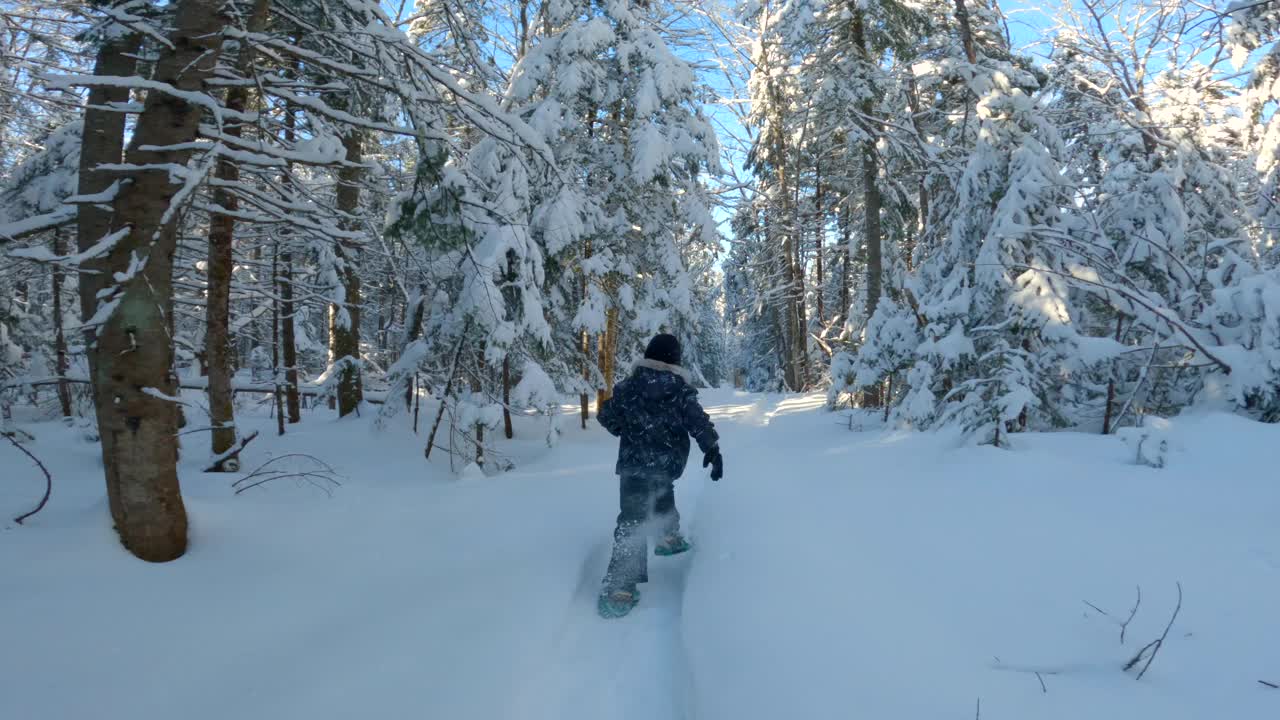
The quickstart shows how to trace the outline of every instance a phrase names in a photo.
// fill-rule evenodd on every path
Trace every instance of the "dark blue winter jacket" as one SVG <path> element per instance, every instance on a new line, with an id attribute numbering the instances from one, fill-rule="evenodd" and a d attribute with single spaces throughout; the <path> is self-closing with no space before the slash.
<path id="1" fill-rule="evenodd" d="M 687 381 L 685 372 L 681 367 L 647 359 L 638 362 L 631 376 L 616 385 L 612 397 L 601 405 L 597 419 L 610 433 L 621 440 L 616 471 L 619 475 L 649 473 L 673 479 L 680 477 L 688 460 L 691 435 L 704 453 L 717 446 L 718 435 L 711 420 L 698 402 L 696 390 Z"/>

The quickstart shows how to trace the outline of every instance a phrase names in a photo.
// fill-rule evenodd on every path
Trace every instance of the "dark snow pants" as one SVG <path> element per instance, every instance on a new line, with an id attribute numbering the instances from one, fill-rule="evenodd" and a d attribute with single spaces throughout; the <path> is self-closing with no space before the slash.
<path id="1" fill-rule="evenodd" d="M 622 474 L 620 478 L 620 512 L 618 516 L 611 561 L 603 581 L 606 591 L 634 590 L 637 583 L 647 582 L 647 538 L 651 535 L 665 536 L 679 531 L 679 514 L 675 506 L 674 480 L 665 475 L 643 474 Z"/>

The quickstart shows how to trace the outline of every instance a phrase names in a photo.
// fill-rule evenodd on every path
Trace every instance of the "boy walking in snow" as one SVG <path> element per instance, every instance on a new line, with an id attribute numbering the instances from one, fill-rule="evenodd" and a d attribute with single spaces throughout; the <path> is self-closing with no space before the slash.
<path id="1" fill-rule="evenodd" d="M 698 402 L 696 390 L 689 384 L 687 372 L 681 367 L 681 345 L 673 335 L 661 334 L 654 336 L 630 377 L 616 385 L 612 397 L 601 405 L 597 420 L 613 435 L 621 438 L 616 471 L 620 479 L 620 506 L 611 561 L 603 582 L 604 587 L 599 598 L 599 612 L 606 617 L 622 617 L 638 603 L 637 583 L 647 582 L 647 536 L 652 529 L 662 534 L 654 554 L 671 556 L 688 550 L 690 546 L 679 532 L 679 514 L 675 507 L 673 482 L 681 476 L 688 459 L 691 435 L 704 455 L 703 467 L 712 466 L 711 479 L 718 480 L 723 476 L 723 464 L 713 423 Z"/>

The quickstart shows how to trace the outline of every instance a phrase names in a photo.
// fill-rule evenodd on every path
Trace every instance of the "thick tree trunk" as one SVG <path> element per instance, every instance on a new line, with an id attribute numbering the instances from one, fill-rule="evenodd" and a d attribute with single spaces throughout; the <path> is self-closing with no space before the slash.
<path id="1" fill-rule="evenodd" d="M 114 201 L 114 229 L 128 232 L 102 263 L 114 283 L 103 300 L 92 375 L 110 509 L 123 544 L 140 559 L 159 562 L 175 559 L 186 551 L 187 519 L 177 476 L 176 413 L 171 399 L 178 390 L 172 368 L 174 349 L 170 332 L 172 309 L 172 269 L 178 231 L 169 208 L 180 187 L 166 168 L 187 163 L 191 151 L 184 149 L 151 150 L 146 148 L 185 148 L 196 139 L 202 110 L 179 96 L 149 91 L 143 112 L 138 118 L 125 162 L 159 169 L 132 171 Z M 154 78 L 185 92 L 199 92 L 215 64 L 229 19 L 222 14 L 223 3 L 212 0 L 182 0 L 176 4 L 171 46 L 160 48 Z"/>
<path id="2" fill-rule="evenodd" d="M 780 160 L 777 171 L 778 181 L 784 206 L 780 214 L 784 219 L 780 228 L 782 236 L 780 264 L 783 278 L 784 291 L 782 301 L 785 351 L 784 380 L 789 390 L 798 391 L 802 383 L 799 358 L 799 340 L 800 330 L 796 305 L 795 262 L 794 258 L 793 237 L 794 225 L 784 160 Z M 774 148 L 775 157 L 785 158 L 785 150 L 779 141 Z"/>
<path id="3" fill-rule="evenodd" d="M 208 386 L 209 413 L 211 424 L 212 453 L 216 457 L 230 450 L 234 445 L 236 438 L 232 392 L 232 366 L 229 328 L 230 316 L 230 288 L 233 266 L 233 242 L 234 220 L 230 215 L 214 214 L 210 220 L 208 239 L 208 253 L 205 350 Z M 217 163 L 216 178 L 230 183 L 238 180 L 239 174 L 236 164 L 224 158 Z M 237 206 L 236 197 L 219 187 L 215 192 L 216 204 L 234 211 Z M 212 464 L 214 471 L 236 470 L 236 467 L 224 468 L 222 462 Z M 229 127 L 224 131 L 238 134 L 239 128 Z"/>
<path id="4" fill-rule="evenodd" d="M 795 341 L 797 349 L 798 375 L 799 385 L 795 390 L 804 390 L 810 378 L 808 364 L 808 334 L 807 303 L 805 286 L 804 237 L 804 223 L 801 216 L 802 206 L 800 199 L 801 177 L 801 148 L 797 144 L 793 180 L 795 193 L 793 198 L 791 232 L 793 238 L 792 277 L 796 331 Z"/>
<path id="5" fill-rule="evenodd" d="M 876 127 L 867 127 L 868 137 L 862 144 L 862 167 L 864 198 L 864 237 L 866 245 L 866 315 L 868 320 L 874 315 L 882 289 L 882 277 L 883 273 L 882 254 L 883 235 L 880 216 L 882 200 L 878 184 L 879 164 L 875 136 L 880 130 Z M 855 43 L 868 66 L 872 61 L 865 39 L 863 11 L 855 10 L 852 24 Z M 871 123 L 875 112 L 874 98 L 867 98 L 862 103 L 861 111 L 864 117 L 864 122 Z"/>
<path id="6" fill-rule="evenodd" d="M 232 213 L 238 210 L 238 196 L 228 187 L 240 181 L 239 167 L 235 159 L 223 156 L 219 159 L 214 173 L 219 183 L 214 192 L 215 204 L 229 213 L 212 212 L 209 223 L 205 345 L 208 381 L 209 412 L 211 424 L 211 451 L 217 458 L 228 452 L 236 442 L 232 380 L 233 373 L 229 330 L 230 318 L 230 294 L 234 263 L 233 246 L 236 221 Z M 227 90 L 225 102 L 228 109 L 237 113 L 243 113 L 249 101 L 249 87 L 237 86 Z M 250 32 L 260 30 L 265 23 L 268 0 L 256 0 L 248 25 Z M 252 51 L 243 46 L 236 63 L 239 73 L 246 72 L 252 60 Z M 210 467 L 217 472 L 239 470 L 239 462 L 238 457 L 230 462 L 216 462 Z M 242 134 L 242 125 L 233 121 L 223 126 L 224 134 L 238 139 Z"/>
<path id="7" fill-rule="evenodd" d="M 281 262 L 284 271 L 280 281 L 281 313 L 281 337 L 283 360 L 285 367 L 285 392 L 288 422 L 292 424 L 300 422 L 300 407 L 299 376 L 297 360 L 294 291 L 294 270 L 291 233 L 286 232 Z M 296 116 L 290 106 L 285 115 L 286 139 L 291 145 L 295 138 Z M 286 184 L 291 183 L 291 176 L 286 176 Z"/>
<path id="8" fill-rule="evenodd" d="M 52 308 L 54 327 L 55 371 L 59 377 L 57 392 L 61 411 L 64 418 L 69 418 L 72 414 L 71 391 L 66 378 L 68 371 L 68 357 L 64 326 L 64 313 L 62 303 L 62 293 L 65 276 L 60 266 L 54 263 L 51 272 Z M 66 254 L 66 243 L 63 229 L 59 228 L 54 231 L 53 242 L 53 253 L 58 256 Z"/>
<path id="9" fill-rule="evenodd" d="M 104 192 L 117 176 L 99 169 L 100 165 L 121 163 L 127 114 L 107 109 L 110 105 L 122 105 L 129 100 L 129 89 L 121 87 L 95 87 L 90 90 L 84 114 L 83 140 L 79 162 L 78 195 L 94 195 Z M 136 55 L 140 44 L 140 36 L 136 33 L 120 31 L 99 47 L 93 75 L 127 77 L 136 75 L 137 65 Z M 78 206 L 77 229 L 77 250 L 84 252 L 104 238 L 111 230 L 112 210 L 104 206 L 84 203 Z M 103 287 L 102 260 L 83 262 L 78 276 L 80 308 L 82 321 L 88 321 L 95 313 L 97 306 L 97 292 Z M 86 349 L 92 344 L 96 334 L 93 328 L 86 325 L 84 331 Z M 88 353 L 92 371 L 93 353 Z M 121 30 L 112 25 L 113 31 Z"/>
<path id="10" fill-rule="evenodd" d="M 337 253 L 342 263 L 342 279 L 344 286 L 343 303 L 330 305 L 330 362 L 338 365 L 337 407 L 340 418 L 355 412 L 363 399 L 361 370 L 360 335 L 361 290 L 359 273 L 360 249 L 356 243 L 343 240 L 338 244 Z M 360 182 L 363 174 L 362 161 L 362 133 L 352 130 L 343 139 L 347 163 L 339 172 L 336 205 L 338 212 L 344 216 L 343 227 L 349 230 L 357 227 L 353 219 L 359 208 Z"/>

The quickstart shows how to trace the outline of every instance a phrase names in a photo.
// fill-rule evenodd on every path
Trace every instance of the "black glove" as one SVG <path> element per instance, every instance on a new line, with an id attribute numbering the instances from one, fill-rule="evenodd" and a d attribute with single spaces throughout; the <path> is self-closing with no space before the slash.
<path id="1" fill-rule="evenodd" d="M 709 465 L 712 467 L 711 478 L 714 482 L 720 480 L 723 476 L 723 459 L 718 446 L 713 448 L 704 455 L 703 467 L 705 468 Z"/>

